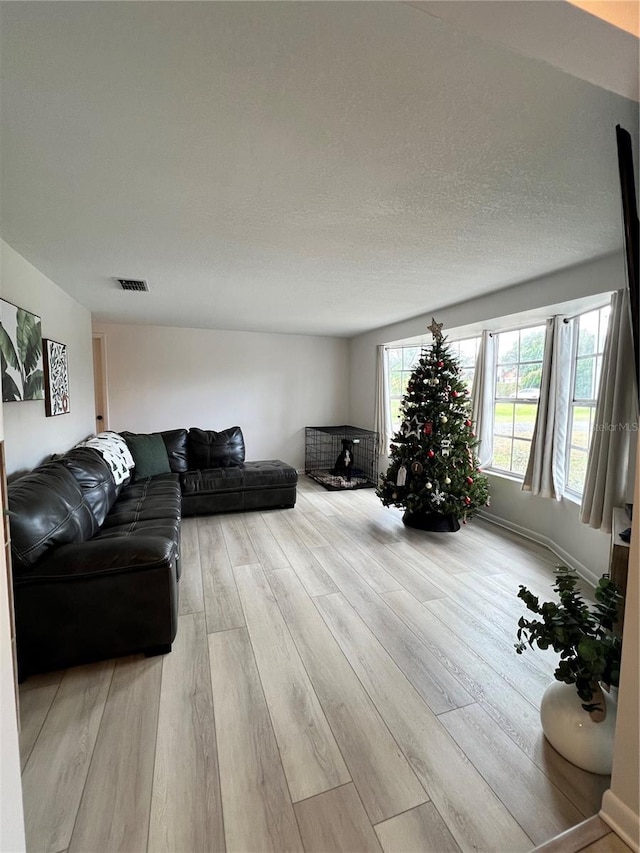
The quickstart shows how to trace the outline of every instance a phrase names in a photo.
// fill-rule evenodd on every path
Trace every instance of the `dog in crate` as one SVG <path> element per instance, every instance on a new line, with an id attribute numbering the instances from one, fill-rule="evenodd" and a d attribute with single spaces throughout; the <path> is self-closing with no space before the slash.
<path id="1" fill-rule="evenodd" d="M 351 480 L 352 471 L 353 465 L 353 454 L 354 444 L 358 440 L 342 439 L 342 450 L 336 460 L 333 470 L 331 471 L 332 475 L 344 477 L 349 483 Z"/>

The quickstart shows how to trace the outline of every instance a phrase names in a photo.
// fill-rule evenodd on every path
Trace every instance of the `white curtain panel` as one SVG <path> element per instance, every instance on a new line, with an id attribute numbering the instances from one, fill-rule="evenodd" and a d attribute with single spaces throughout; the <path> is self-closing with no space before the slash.
<path id="1" fill-rule="evenodd" d="M 585 482 L 580 514 L 581 520 L 593 528 L 611 533 L 612 509 L 624 505 L 627 492 L 627 481 L 630 475 L 630 449 L 637 436 L 637 395 L 634 368 L 634 355 L 631 332 L 628 289 L 613 293 L 603 357 L 603 361 Z"/>
<path id="2" fill-rule="evenodd" d="M 488 466 L 491 462 L 493 453 L 493 421 L 494 415 L 493 402 L 496 374 L 496 338 L 488 331 L 483 331 L 477 357 L 472 390 L 472 419 L 479 442 L 476 452 L 481 469 Z"/>
<path id="3" fill-rule="evenodd" d="M 374 428 L 377 433 L 377 452 L 379 457 L 384 457 L 385 461 L 388 456 L 391 433 L 391 418 L 388 379 L 388 365 L 385 345 L 377 345 L 376 388 L 374 423 Z"/>
<path id="4" fill-rule="evenodd" d="M 540 394 L 530 453 L 522 489 L 543 497 L 560 500 L 564 491 L 566 463 L 566 431 L 571 389 L 571 374 L 567 366 L 571 363 L 572 349 L 572 326 L 559 315 L 546 320 L 546 329 Z"/>

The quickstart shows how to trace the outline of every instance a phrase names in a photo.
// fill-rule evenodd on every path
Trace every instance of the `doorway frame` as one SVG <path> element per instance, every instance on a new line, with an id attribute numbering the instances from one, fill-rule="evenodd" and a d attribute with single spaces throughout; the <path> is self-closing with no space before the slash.
<path id="1" fill-rule="evenodd" d="M 95 431 L 108 431 L 110 419 L 108 387 L 107 343 L 107 335 L 103 332 L 92 332 L 92 351 L 94 382 L 94 410 L 95 410 L 96 391 L 95 382 L 98 375 L 102 386 L 104 407 L 103 416 L 102 430 Z M 95 356 L 95 352 L 94 348 L 97 341 L 100 354 L 100 370 L 96 370 Z M 97 422 L 95 419 L 98 411 L 94 411 L 94 423 L 97 428 Z"/>

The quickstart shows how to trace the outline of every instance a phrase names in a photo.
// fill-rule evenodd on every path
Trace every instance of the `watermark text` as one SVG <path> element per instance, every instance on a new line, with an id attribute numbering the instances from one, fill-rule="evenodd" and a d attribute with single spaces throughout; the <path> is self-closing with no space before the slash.
<path id="1" fill-rule="evenodd" d="M 606 422 L 604 423 L 594 424 L 592 428 L 592 432 L 638 432 L 640 428 L 639 422 L 624 422 L 610 423 Z"/>

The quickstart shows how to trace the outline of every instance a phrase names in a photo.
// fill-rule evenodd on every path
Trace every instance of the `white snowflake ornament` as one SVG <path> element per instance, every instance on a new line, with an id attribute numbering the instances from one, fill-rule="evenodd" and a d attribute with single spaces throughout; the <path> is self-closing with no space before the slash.
<path id="1" fill-rule="evenodd" d="M 431 497 L 432 503 L 438 506 L 445 501 L 445 494 L 437 488 Z"/>

